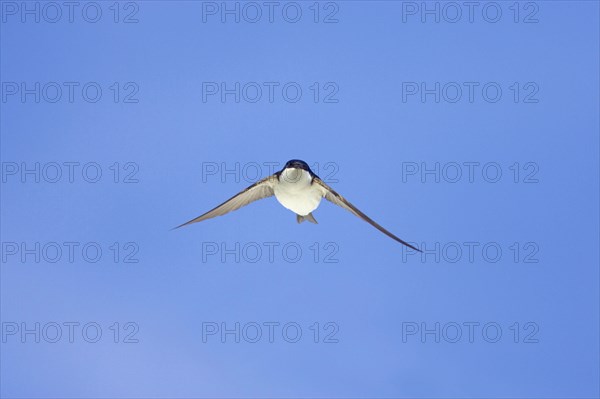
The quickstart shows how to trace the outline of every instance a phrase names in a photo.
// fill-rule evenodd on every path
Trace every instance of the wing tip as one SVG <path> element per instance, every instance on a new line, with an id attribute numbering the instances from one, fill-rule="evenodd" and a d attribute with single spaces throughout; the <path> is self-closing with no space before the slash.
<path id="1" fill-rule="evenodd" d="M 193 219 L 177 226 L 171 228 L 169 231 L 172 231 L 188 225 L 193 223 L 197 220 L 195 219 Z"/>
<path id="2" fill-rule="evenodd" d="M 423 253 L 423 251 L 418 248 L 417 247 L 405 242 L 403 242 L 403 244 L 412 249 L 420 253 Z"/>

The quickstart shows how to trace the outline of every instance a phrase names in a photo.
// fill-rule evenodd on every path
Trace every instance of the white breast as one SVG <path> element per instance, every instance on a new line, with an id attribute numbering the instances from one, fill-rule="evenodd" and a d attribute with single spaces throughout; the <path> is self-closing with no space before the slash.
<path id="1" fill-rule="evenodd" d="M 301 169 L 288 168 L 283 171 L 279 177 L 279 181 L 274 187 L 274 193 L 276 198 L 281 205 L 299 215 L 306 216 L 318 207 L 322 198 L 322 192 L 316 185 L 312 185 L 312 178 L 308 172 Z"/>

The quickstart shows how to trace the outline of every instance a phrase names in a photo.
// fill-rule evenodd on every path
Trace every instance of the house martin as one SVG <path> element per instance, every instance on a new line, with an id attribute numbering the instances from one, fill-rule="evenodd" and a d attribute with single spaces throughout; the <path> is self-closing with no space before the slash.
<path id="1" fill-rule="evenodd" d="M 268 177 L 257 182 L 211 210 L 191 220 L 176 227 L 177 228 L 226 214 L 261 199 L 274 196 L 281 205 L 295 213 L 297 222 L 309 221 L 316 224 L 317 222 L 312 213 L 319 205 L 323 198 L 347 210 L 356 216 L 367 222 L 389 237 L 418 252 L 422 251 L 393 234 L 374 221 L 321 180 L 310 168 L 306 162 L 299 160 L 290 160 L 285 165 L 283 169 Z"/>

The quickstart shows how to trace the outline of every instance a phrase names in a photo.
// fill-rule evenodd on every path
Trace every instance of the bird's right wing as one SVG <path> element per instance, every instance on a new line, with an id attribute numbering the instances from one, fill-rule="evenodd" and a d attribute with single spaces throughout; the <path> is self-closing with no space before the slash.
<path id="1" fill-rule="evenodd" d="M 266 198 L 274 195 L 274 183 L 277 178 L 276 175 L 272 175 L 255 183 L 213 209 L 196 218 L 191 220 L 176 227 L 177 228 L 218 216 L 221 216 L 251 203 L 260 199 Z"/>
<path id="2" fill-rule="evenodd" d="M 321 188 L 325 199 L 345 209 L 370 224 L 389 237 L 416 251 L 421 252 L 421 250 L 396 236 L 384 228 L 369 217 L 326 184 L 319 177 L 314 177 L 313 183 L 318 184 Z"/>

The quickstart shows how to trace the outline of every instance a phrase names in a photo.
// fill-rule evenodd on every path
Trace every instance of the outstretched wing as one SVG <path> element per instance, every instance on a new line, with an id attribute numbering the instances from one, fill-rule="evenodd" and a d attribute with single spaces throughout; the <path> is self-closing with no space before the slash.
<path id="1" fill-rule="evenodd" d="M 324 198 L 333 203 L 349 211 L 355 215 L 373 226 L 383 233 L 395 240 L 421 253 L 422 251 L 410 244 L 399 238 L 378 224 L 336 192 L 319 178 L 315 176 L 313 182 L 317 184 L 322 188 L 324 194 Z"/>
<path id="2" fill-rule="evenodd" d="M 273 187 L 276 176 L 272 175 L 255 183 L 213 209 L 198 217 L 176 227 L 177 228 L 229 213 L 253 202 L 274 195 L 274 191 Z"/>

